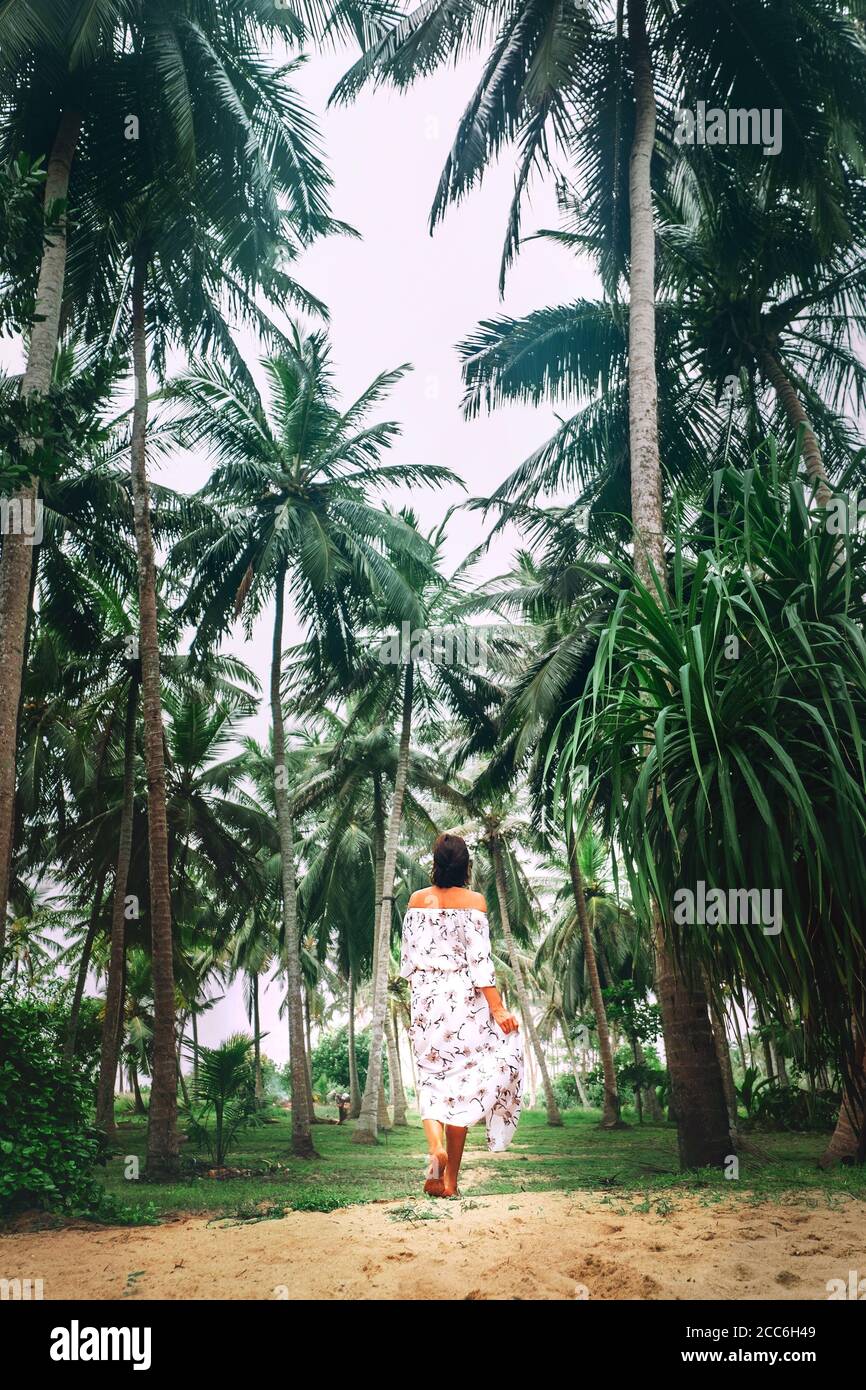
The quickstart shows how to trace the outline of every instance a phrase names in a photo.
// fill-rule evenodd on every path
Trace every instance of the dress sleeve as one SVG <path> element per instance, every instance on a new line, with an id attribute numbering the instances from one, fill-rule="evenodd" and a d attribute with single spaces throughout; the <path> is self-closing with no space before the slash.
<path id="1" fill-rule="evenodd" d="M 413 909 L 408 909 L 404 915 L 401 936 L 401 959 L 399 977 L 408 979 L 416 968 L 411 947 L 411 940 L 415 925 L 415 915 Z"/>
<path id="2" fill-rule="evenodd" d="M 491 952 L 487 914 L 479 910 L 472 909 L 467 912 L 464 921 L 464 927 L 467 961 L 473 984 L 477 988 L 495 986 L 495 975 Z"/>

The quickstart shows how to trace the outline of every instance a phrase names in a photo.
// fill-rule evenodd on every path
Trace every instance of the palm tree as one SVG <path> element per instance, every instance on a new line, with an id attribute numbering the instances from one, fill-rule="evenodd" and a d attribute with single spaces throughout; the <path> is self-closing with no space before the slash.
<path id="1" fill-rule="evenodd" d="M 781 1021 L 790 1017 L 791 999 L 800 999 L 811 1037 L 832 1037 L 837 1063 L 847 1085 L 847 1150 L 862 1127 L 860 1040 L 863 1036 L 861 866 L 851 847 L 866 810 L 858 753 L 863 688 L 861 538 L 854 538 L 842 564 L 837 540 L 825 527 L 809 528 L 808 496 L 796 476 L 797 458 L 780 461 L 769 448 L 750 470 L 726 469 L 710 514 L 678 525 L 675 593 L 660 606 L 641 586 L 624 589 L 602 641 L 598 668 L 609 673 L 595 693 L 595 714 L 588 694 L 567 724 L 568 744 L 563 757 L 590 765 L 593 782 L 609 777 L 608 824 L 624 848 L 636 913 L 647 913 L 650 896 L 669 905 L 673 943 L 683 967 L 711 982 L 728 981 L 742 1006 L 746 987 Z M 745 921 L 728 905 L 708 931 L 683 894 L 701 882 L 726 895 L 733 885 L 772 885 L 779 898 Z M 702 1127 L 701 1115 L 680 1114 L 681 1098 L 675 1094 L 679 1125 Z M 657 737 L 645 740 L 643 711 L 650 706 Z M 739 659 L 726 656 L 728 634 L 739 643 Z M 705 1105 L 702 1089 L 695 1083 L 689 1100 Z M 717 807 L 708 815 L 714 787 L 719 787 Z"/>
<path id="2" fill-rule="evenodd" d="M 348 686 L 341 686 L 315 650 L 309 653 L 303 673 L 307 700 L 317 705 L 342 693 L 358 697 L 351 716 L 360 723 L 371 719 L 396 722 L 399 730 L 392 799 L 385 832 L 380 840 L 377 868 L 377 924 L 373 950 L 373 1008 L 369 1064 L 361 1111 L 352 1142 L 375 1143 L 386 1023 L 388 970 L 400 833 L 411 762 L 411 738 L 415 714 L 424 715 L 427 735 L 434 740 L 446 716 L 488 726 L 498 691 L 481 666 L 477 632 L 468 621 L 479 603 L 470 583 L 471 560 L 447 577 L 439 565 L 447 520 L 431 534 L 421 561 L 409 551 L 398 563 L 408 592 L 414 597 L 413 617 L 394 632 L 388 612 L 368 605 L 366 616 L 371 635 L 366 650 L 356 652 Z M 414 514 L 405 512 L 402 522 L 420 539 Z M 440 795 L 452 795 L 445 777 L 437 784 Z"/>
<path id="3" fill-rule="evenodd" d="M 345 412 L 338 409 L 327 340 L 319 331 L 305 337 L 294 327 L 285 353 L 264 362 L 271 393 L 267 405 L 250 381 L 233 381 L 217 366 L 205 366 L 174 381 L 170 395 L 179 406 L 178 433 L 185 442 L 208 442 L 218 462 L 204 494 L 213 505 L 212 524 L 190 535 L 177 552 L 196 556 L 197 566 L 185 609 L 198 625 L 197 643 L 211 643 L 243 612 L 248 626 L 271 599 L 274 603 L 270 696 L 273 736 L 274 792 L 280 841 L 283 927 L 293 1085 L 293 1151 L 302 1157 L 313 1154 L 308 1103 L 291 786 L 282 697 L 284 625 L 286 601 L 293 601 L 300 619 L 315 630 L 316 650 L 329 669 L 347 682 L 355 648 L 359 601 L 367 594 L 397 621 L 416 619 L 414 595 L 389 557 L 409 551 L 423 564 L 430 548 L 404 520 L 384 512 L 367 500 L 369 492 L 395 481 L 437 483 L 450 476 L 443 468 L 383 464 L 378 460 L 399 432 L 393 421 L 367 425 L 367 417 L 406 368 L 381 374 Z"/>
<path id="4" fill-rule="evenodd" d="M 548 1125 L 561 1127 L 562 1121 L 551 1083 L 546 1060 L 533 1017 L 527 984 L 517 947 L 512 919 L 512 909 L 516 907 L 519 921 L 531 910 L 531 897 L 519 866 L 514 842 L 526 838 L 526 827 L 520 827 L 507 813 L 507 807 L 500 799 L 475 805 L 481 826 L 480 843 L 488 853 L 495 896 L 491 895 L 495 904 L 494 921 L 498 921 L 504 939 L 524 1026 L 537 1062 L 545 1095 Z M 480 882 L 481 865 L 476 864 L 474 871 L 475 882 Z"/>

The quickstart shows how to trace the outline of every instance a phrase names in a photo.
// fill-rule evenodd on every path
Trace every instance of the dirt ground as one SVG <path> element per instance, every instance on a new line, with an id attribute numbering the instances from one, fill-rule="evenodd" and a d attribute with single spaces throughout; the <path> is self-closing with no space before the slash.
<path id="1" fill-rule="evenodd" d="M 45 1299 L 302 1299 L 306 1300 L 559 1299 L 826 1299 L 828 1279 L 848 1280 L 850 1269 L 866 1275 L 866 1205 L 846 1198 L 830 1209 L 824 1204 L 729 1201 L 707 1205 L 689 1194 L 645 1201 L 631 1196 L 545 1193 L 480 1198 L 465 1202 L 373 1203 L 328 1213 L 293 1213 L 282 1219 L 248 1224 L 209 1223 L 199 1217 L 134 1229 L 72 1228 L 0 1237 L 0 1278 L 42 1278 Z M 428 1211 L 439 1219 L 416 1219 Z"/>

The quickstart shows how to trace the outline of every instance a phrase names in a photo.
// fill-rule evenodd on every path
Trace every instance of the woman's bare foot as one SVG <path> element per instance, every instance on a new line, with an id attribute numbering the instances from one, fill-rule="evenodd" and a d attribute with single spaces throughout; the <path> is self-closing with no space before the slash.
<path id="1" fill-rule="evenodd" d="M 457 1179 L 456 1175 L 452 1177 L 449 1173 L 446 1165 L 443 1174 L 442 1187 L 441 1196 L 445 1198 L 452 1198 L 460 1195 L 457 1184 Z"/>
<path id="2" fill-rule="evenodd" d="M 447 1160 L 447 1154 L 443 1149 L 430 1155 L 427 1178 L 423 1189 L 426 1194 L 438 1197 L 444 1195 L 444 1177 Z"/>

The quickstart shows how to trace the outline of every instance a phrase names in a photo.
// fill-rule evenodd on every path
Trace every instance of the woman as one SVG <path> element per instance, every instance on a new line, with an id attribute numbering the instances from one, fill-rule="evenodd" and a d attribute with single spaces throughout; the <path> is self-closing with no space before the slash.
<path id="1" fill-rule="evenodd" d="M 460 836 L 443 834 L 434 842 L 432 887 L 413 894 L 403 921 L 401 975 L 411 981 L 411 1041 L 417 1064 L 420 1112 L 431 1157 L 424 1192 L 447 1198 L 458 1196 L 457 1181 L 468 1126 L 485 1120 L 488 1150 L 499 1151 L 509 1146 L 518 1122 L 523 1080 L 523 1051 L 517 1020 L 504 1006 L 495 985 L 484 896 L 466 889 L 470 866 L 468 847 Z"/>

